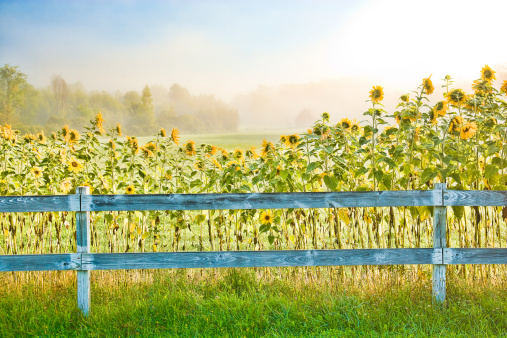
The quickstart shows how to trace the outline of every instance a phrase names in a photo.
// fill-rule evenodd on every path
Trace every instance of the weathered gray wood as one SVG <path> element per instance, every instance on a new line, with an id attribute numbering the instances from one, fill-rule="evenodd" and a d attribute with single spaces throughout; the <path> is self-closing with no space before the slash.
<path id="1" fill-rule="evenodd" d="M 89 270 L 138 269 L 190 268 L 257 267 L 321 266 L 360 265 L 381 265 L 416 264 L 429 264 L 442 263 L 442 249 L 422 248 L 415 249 L 354 249 L 332 250 L 291 250 L 269 251 L 238 251 L 208 252 L 142 253 L 82 254 L 82 266 Z"/>
<path id="2" fill-rule="evenodd" d="M 0 212 L 34 212 L 57 211 L 76 211 L 80 210 L 80 201 L 79 196 L 73 195 L 56 195 L 52 196 L 0 196 Z"/>
<path id="3" fill-rule="evenodd" d="M 38 271 L 61 270 L 76 270 L 81 268 L 81 254 L 34 254 L 32 255 L 0 255 L 0 272 L 9 271 Z"/>
<path id="4" fill-rule="evenodd" d="M 443 252 L 444 256 L 443 259 L 445 264 L 507 264 L 507 248 L 446 248 Z"/>
<path id="5" fill-rule="evenodd" d="M 467 191 L 459 190 L 446 190 L 444 197 L 444 205 L 447 206 L 503 206 L 507 205 L 507 191 L 479 190 L 471 190 Z"/>
<path id="6" fill-rule="evenodd" d="M 152 195 L 96 195 L 82 196 L 82 210 L 89 211 L 151 210 L 213 210 L 236 209 L 318 208 L 357 207 L 365 207 L 443 205 L 442 194 L 433 190 L 409 191 L 339 192 L 319 192 L 305 193 L 301 192 L 289 193 L 261 193 L 239 194 L 235 193 L 225 194 L 218 193 L 210 194 L 174 194 Z"/>
<path id="7" fill-rule="evenodd" d="M 446 248 L 446 229 L 447 211 L 445 206 L 435 206 L 433 210 L 433 246 L 435 249 L 440 248 Z M 442 263 L 433 265 L 432 286 L 433 297 L 437 303 L 444 303 L 446 296 L 446 267 L 443 263 L 443 256 L 442 259 Z M 445 183 L 435 184 L 435 191 L 439 191 L 443 196 L 445 193 L 446 187 Z"/>
<path id="8" fill-rule="evenodd" d="M 78 211 L 76 214 L 76 234 L 77 254 L 85 254 L 90 252 L 90 216 L 88 211 Z M 91 292 L 90 283 L 90 272 L 82 265 L 81 270 L 77 271 L 77 290 L 78 306 L 84 315 L 88 315 L 90 307 Z M 76 192 L 81 198 L 86 195 L 90 194 L 90 187 L 77 187 Z"/>

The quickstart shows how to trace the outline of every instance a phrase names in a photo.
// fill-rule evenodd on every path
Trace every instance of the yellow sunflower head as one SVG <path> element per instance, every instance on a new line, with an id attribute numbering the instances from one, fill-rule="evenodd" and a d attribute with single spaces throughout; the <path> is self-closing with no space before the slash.
<path id="1" fill-rule="evenodd" d="M 437 117 L 441 117 L 445 116 L 447 111 L 448 111 L 448 103 L 445 101 L 438 101 L 434 107 L 434 111 Z"/>
<path id="2" fill-rule="evenodd" d="M 117 125 L 115 129 L 115 132 L 119 135 L 117 136 L 122 136 L 122 131 L 121 126 L 118 122 Z"/>
<path id="3" fill-rule="evenodd" d="M 460 138 L 465 140 L 470 138 L 474 136 L 476 134 L 477 130 L 477 124 L 474 122 L 467 122 L 461 127 L 460 134 Z"/>
<path id="4" fill-rule="evenodd" d="M 171 132 L 171 138 L 176 145 L 179 145 L 180 136 L 180 132 L 177 128 L 173 128 Z"/>
<path id="5" fill-rule="evenodd" d="M 495 74 L 496 72 L 491 69 L 488 65 L 485 65 L 481 70 L 481 79 L 491 84 L 491 82 L 495 80 L 496 79 Z"/>
<path id="6" fill-rule="evenodd" d="M 260 216 L 260 220 L 261 224 L 268 225 L 272 224 L 273 222 L 273 216 L 271 212 L 272 211 L 266 210 L 268 211 L 263 211 Z"/>
<path id="7" fill-rule="evenodd" d="M 40 144 L 45 144 L 46 142 L 46 138 L 43 131 L 42 131 L 36 135 L 37 139 Z"/>
<path id="8" fill-rule="evenodd" d="M 265 138 L 262 143 L 261 151 L 261 155 L 262 157 L 266 157 L 271 154 L 274 150 L 274 146 L 272 142 L 268 142 Z"/>
<path id="9" fill-rule="evenodd" d="M 422 85 L 423 89 L 423 93 L 427 94 L 428 95 L 432 94 L 434 90 L 434 88 L 433 84 L 431 80 L 431 74 L 430 77 L 426 78 L 423 79 Z"/>
<path id="10" fill-rule="evenodd" d="M 298 134 L 292 134 L 294 135 L 289 135 L 287 138 L 287 144 L 293 148 L 297 147 L 297 146 L 299 143 L 300 138 Z"/>
<path id="11" fill-rule="evenodd" d="M 70 143 L 76 142 L 76 141 L 80 139 L 80 135 L 78 131 L 76 130 L 72 130 L 69 132 L 69 136 L 68 139 Z"/>
<path id="12" fill-rule="evenodd" d="M 460 132 L 462 124 L 464 123 L 464 120 L 462 116 L 456 116 L 450 121 L 448 133 L 449 132 L 450 133 L 456 132 Z"/>
<path id="13" fill-rule="evenodd" d="M 83 164 L 78 160 L 73 157 L 68 163 L 68 170 L 71 172 L 76 173 L 80 172 L 83 168 Z"/>
<path id="14" fill-rule="evenodd" d="M 98 112 L 95 118 L 94 124 L 98 131 L 102 134 L 106 133 L 103 127 L 103 122 L 104 120 L 102 116 L 101 112 Z"/>
<path id="15" fill-rule="evenodd" d="M 448 93 L 447 98 L 449 102 L 456 105 L 460 105 L 464 103 L 466 100 L 466 94 L 460 89 L 454 89 Z"/>
<path id="16" fill-rule="evenodd" d="M 346 131 L 350 130 L 351 126 L 352 126 L 352 122 L 347 118 L 342 118 L 344 119 L 341 119 L 340 123 L 344 130 L 345 129 Z"/>
<path id="17" fill-rule="evenodd" d="M 159 136 L 161 137 L 165 137 L 167 136 L 166 131 L 164 128 L 161 128 L 160 132 L 159 130 Z"/>
<path id="18" fill-rule="evenodd" d="M 42 172 L 43 172 L 41 168 L 39 167 L 34 167 L 30 170 L 32 174 L 35 178 L 38 178 L 42 176 Z"/>
<path id="19" fill-rule="evenodd" d="M 23 137 L 24 142 L 27 143 L 31 143 L 37 139 L 35 135 L 31 134 L 25 134 Z"/>
<path id="20" fill-rule="evenodd" d="M 196 153 L 195 142 L 191 140 L 188 140 L 186 144 L 185 142 L 184 148 L 187 155 L 187 156 L 191 156 L 196 155 Z"/>
<path id="21" fill-rule="evenodd" d="M 71 192 L 72 186 L 72 182 L 70 178 L 65 178 L 67 179 L 62 180 L 60 184 L 60 190 L 63 192 L 61 193 L 67 194 L 70 190 Z"/>
<path id="22" fill-rule="evenodd" d="M 244 151 L 241 149 L 236 148 L 233 153 L 233 156 L 236 160 L 241 161 L 244 157 Z"/>
<path id="23" fill-rule="evenodd" d="M 70 130 L 68 126 L 69 125 L 65 125 L 62 129 L 61 132 L 62 135 L 65 140 L 68 140 L 70 132 Z"/>
<path id="24" fill-rule="evenodd" d="M 409 101 L 409 94 L 405 94 L 401 96 L 400 95 L 400 100 L 403 102 L 408 103 Z"/>
<path id="25" fill-rule="evenodd" d="M 504 80 L 503 84 L 500 89 L 501 91 L 505 93 L 506 97 L 507 95 L 507 80 Z"/>
<path id="26" fill-rule="evenodd" d="M 134 194 L 135 192 L 135 187 L 132 185 L 130 185 L 126 187 L 125 192 L 127 194 Z"/>
<path id="27" fill-rule="evenodd" d="M 360 126 L 358 121 L 355 119 L 353 119 L 351 123 L 351 125 L 350 129 L 352 133 L 356 135 L 361 134 L 362 130 L 361 126 Z"/>
<path id="28" fill-rule="evenodd" d="M 373 102 L 378 103 L 382 101 L 384 97 L 383 87 L 379 86 L 373 86 L 369 93 L 370 94 L 370 98 Z"/>

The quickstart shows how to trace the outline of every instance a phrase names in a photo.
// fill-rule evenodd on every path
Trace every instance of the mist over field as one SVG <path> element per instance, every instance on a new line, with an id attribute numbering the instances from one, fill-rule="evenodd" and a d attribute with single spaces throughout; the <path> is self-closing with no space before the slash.
<path id="1" fill-rule="evenodd" d="M 0 2 L 0 67 L 11 66 L 24 76 L 28 87 L 12 113 L 2 113 L 0 123 L 10 123 L 21 131 L 53 130 L 67 123 L 78 129 L 100 110 L 110 125 L 121 123 L 129 133 L 147 134 L 160 127 L 177 127 L 192 133 L 223 132 L 261 128 L 304 128 L 309 126 L 324 112 L 329 112 L 334 122 L 344 118 L 361 120 L 369 105 L 366 101 L 372 86 L 384 86 L 386 111 L 393 111 L 400 95 L 416 90 L 423 79 L 431 75 L 437 89 L 430 100 L 441 99 L 440 79 L 449 74 L 455 79 L 454 86 L 471 92 L 470 83 L 479 77 L 480 70 L 486 63 L 496 71 L 498 87 L 507 77 L 507 47 L 504 43 L 504 15 L 507 5 L 505 1 L 427 1 L 422 4 L 397 0 L 373 1 L 294 1 L 289 4 L 283 1 L 209 1 L 205 2 L 147 1 L 71 2 L 58 0 L 21 2 L 5 0 Z M 51 89 L 54 77 L 62 79 L 69 90 L 65 100 Z M 6 95 L 6 82 L 2 81 L 2 96 Z"/>

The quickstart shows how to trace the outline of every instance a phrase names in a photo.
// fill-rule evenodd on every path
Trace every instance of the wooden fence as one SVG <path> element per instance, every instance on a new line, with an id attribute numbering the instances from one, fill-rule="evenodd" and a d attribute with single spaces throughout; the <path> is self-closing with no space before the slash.
<path id="1" fill-rule="evenodd" d="M 446 288 L 446 264 L 507 264 L 507 248 L 446 248 L 447 206 L 507 206 L 507 191 L 460 191 L 446 190 L 445 184 L 436 184 L 433 190 L 409 191 L 280 193 L 214 194 L 109 195 L 90 195 L 89 187 L 78 187 L 75 195 L 41 196 L 0 196 L 0 212 L 31 212 L 76 211 L 76 233 L 77 253 L 67 254 L 20 255 L 0 255 L 0 271 L 77 270 L 78 307 L 87 315 L 90 308 L 90 270 L 131 269 L 192 268 L 322 266 L 433 264 L 433 297 L 439 304 L 445 300 Z M 362 207 L 387 207 L 391 206 L 433 206 L 433 248 L 389 249 L 293 250 L 261 251 L 182 252 L 138 253 L 90 253 L 90 211 L 165 210 L 210 210 L 245 209 L 323 208 Z"/>

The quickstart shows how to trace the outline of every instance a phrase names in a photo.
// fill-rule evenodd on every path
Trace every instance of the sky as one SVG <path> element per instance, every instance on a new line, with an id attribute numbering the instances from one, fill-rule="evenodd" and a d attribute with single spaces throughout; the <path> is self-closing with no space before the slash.
<path id="1" fill-rule="evenodd" d="M 0 64 L 15 65 L 28 76 L 28 81 L 36 87 L 48 86 L 52 75 L 60 75 L 69 83 L 81 82 L 88 90 L 140 90 L 146 85 L 160 85 L 168 87 L 176 82 L 197 94 L 212 94 L 226 101 L 264 86 L 273 87 L 350 78 L 364 82 L 365 86 L 382 85 L 388 97 L 390 88 L 395 93 L 404 88 L 415 89 L 424 78 L 432 74 L 432 80 L 441 79 L 448 73 L 458 80 L 470 81 L 479 77 L 480 70 L 485 64 L 507 73 L 507 51 L 505 23 L 507 0 L 460 1 L 432 0 L 419 1 L 401 0 L 341 0 L 331 1 L 275 0 L 209 1 L 205 0 L 171 1 L 130 0 L 120 1 L 34 0 L 16 1 L 0 0 Z"/>

